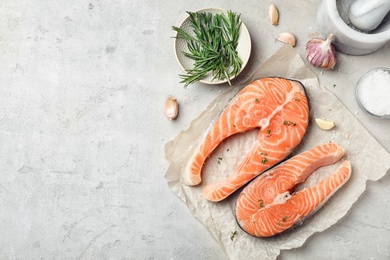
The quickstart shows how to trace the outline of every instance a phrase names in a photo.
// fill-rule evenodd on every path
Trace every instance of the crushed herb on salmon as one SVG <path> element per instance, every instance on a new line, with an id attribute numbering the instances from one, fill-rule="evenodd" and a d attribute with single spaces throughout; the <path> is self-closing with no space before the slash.
<path id="1" fill-rule="evenodd" d="M 267 157 L 266 159 L 267 153 L 260 152 L 262 153 L 259 154 L 263 155 L 263 159 L 262 159 L 261 163 L 264 164 L 269 161 L 267 159 Z"/>
<path id="2" fill-rule="evenodd" d="M 286 125 L 291 125 L 296 126 L 296 123 L 291 121 L 283 121 L 283 124 Z"/>
<path id="3" fill-rule="evenodd" d="M 260 208 L 263 208 L 264 206 L 264 202 L 262 198 L 261 200 L 260 198 L 259 203 Z"/>

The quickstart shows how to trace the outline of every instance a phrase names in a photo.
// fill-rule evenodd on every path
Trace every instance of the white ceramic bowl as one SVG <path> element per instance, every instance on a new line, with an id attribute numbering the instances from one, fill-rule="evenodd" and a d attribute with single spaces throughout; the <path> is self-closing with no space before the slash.
<path id="1" fill-rule="evenodd" d="M 327 35 L 331 33 L 335 35 L 334 45 L 337 51 L 347 54 L 356 55 L 365 55 L 374 52 L 386 44 L 390 39 L 390 15 L 387 15 L 381 25 L 371 33 L 366 33 L 360 32 L 352 28 L 348 24 L 349 18 L 345 17 L 347 16 L 345 11 L 348 10 L 353 1 L 349 0 L 322 0 L 318 8 L 317 15 L 317 24 L 321 33 L 326 38 Z M 338 10 L 343 8 L 344 10 Z"/>
<path id="2" fill-rule="evenodd" d="M 250 56 L 251 50 L 251 42 L 250 35 L 244 23 L 242 21 L 241 25 L 239 35 L 237 50 L 238 55 L 242 61 L 242 66 L 240 71 L 236 76 L 240 74 L 248 62 Z M 193 60 L 185 56 L 182 51 L 188 52 L 187 43 L 186 41 L 180 38 L 176 37 L 175 39 L 174 46 L 176 58 L 179 64 L 185 71 L 193 68 Z M 213 75 L 209 72 L 200 82 L 208 84 L 219 84 L 227 82 L 227 80 L 223 80 L 213 79 Z M 189 17 L 186 17 L 179 27 L 180 28 L 191 35 L 194 35 L 192 29 L 190 25 Z M 204 8 L 195 12 L 208 12 L 213 14 L 220 13 L 227 13 L 227 10 L 216 8 Z M 231 80 L 236 77 L 233 76 L 229 79 Z"/>

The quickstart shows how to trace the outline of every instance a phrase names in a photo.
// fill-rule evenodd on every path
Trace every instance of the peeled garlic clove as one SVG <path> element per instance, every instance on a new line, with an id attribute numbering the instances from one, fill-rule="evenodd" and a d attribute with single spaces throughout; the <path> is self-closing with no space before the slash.
<path id="1" fill-rule="evenodd" d="M 166 101 L 165 104 L 164 110 L 166 115 L 169 120 L 175 119 L 177 117 L 179 109 L 179 105 L 178 104 L 177 99 L 171 96 L 169 96 Z"/>
<path id="2" fill-rule="evenodd" d="M 293 47 L 294 47 L 296 43 L 296 39 L 294 35 L 290 33 L 286 32 L 284 32 L 280 34 L 275 38 L 275 40 L 285 43 L 289 44 Z"/>
<path id="3" fill-rule="evenodd" d="M 314 38 L 308 41 L 306 45 L 306 59 L 314 66 L 319 67 L 325 69 L 333 69 L 337 61 L 336 56 L 336 52 L 333 44 L 332 43 L 334 36 L 333 34 L 329 34 L 326 40 L 319 38 Z"/>
<path id="4" fill-rule="evenodd" d="M 332 121 L 322 120 L 324 119 L 319 118 L 315 118 L 315 121 L 317 125 L 320 129 L 327 130 L 329 130 L 333 128 L 334 126 L 335 128 L 336 123 Z"/>
<path id="5" fill-rule="evenodd" d="M 277 25 L 278 24 L 279 14 L 277 9 L 275 5 L 273 3 L 270 5 L 269 12 L 269 17 L 271 21 L 272 26 L 273 25 Z"/>

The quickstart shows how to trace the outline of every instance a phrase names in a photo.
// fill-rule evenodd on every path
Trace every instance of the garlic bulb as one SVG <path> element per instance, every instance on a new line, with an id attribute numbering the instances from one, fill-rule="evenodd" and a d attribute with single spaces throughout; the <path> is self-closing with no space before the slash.
<path id="1" fill-rule="evenodd" d="M 333 44 L 332 43 L 334 36 L 333 34 L 329 34 L 326 40 L 319 38 L 314 38 L 308 41 L 306 45 L 306 59 L 314 66 L 319 67 L 325 69 L 333 69 L 337 61 L 336 56 L 336 52 Z"/>
<path id="2" fill-rule="evenodd" d="M 295 36 L 293 34 L 286 32 L 282 32 L 284 33 L 280 33 L 275 39 L 275 40 L 285 43 L 289 44 L 293 47 L 295 46 L 296 42 Z"/>
<path id="3" fill-rule="evenodd" d="M 164 111 L 168 119 L 171 120 L 176 118 L 178 114 L 179 106 L 176 98 L 169 96 L 166 101 L 165 104 Z"/>

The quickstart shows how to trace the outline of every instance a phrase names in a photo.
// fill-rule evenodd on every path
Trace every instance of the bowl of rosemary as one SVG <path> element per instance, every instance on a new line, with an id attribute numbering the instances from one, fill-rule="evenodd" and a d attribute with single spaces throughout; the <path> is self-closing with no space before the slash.
<path id="1" fill-rule="evenodd" d="M 183 21 L 179 27 L 172 26 L 172 30 L 176 31 L 175 43 L 174 43 L 176 58 L 179 64 L 186 73 L 178 75 L 181 79 L 180 83 L 184 83 L 184 87 L 199 81 L 206 84 L 216 84 L 229 83 L 231 86 L 231 80 L 238 76 L 242 71 L 246 65 L 249 59 L 251 51 L 251 39 L 247 28 L 240 18 L 240 14 L 235 13 L 229 10 L 214 8 L 206 8 L 193 12 L 186 11 L 189 16 Z"/>

